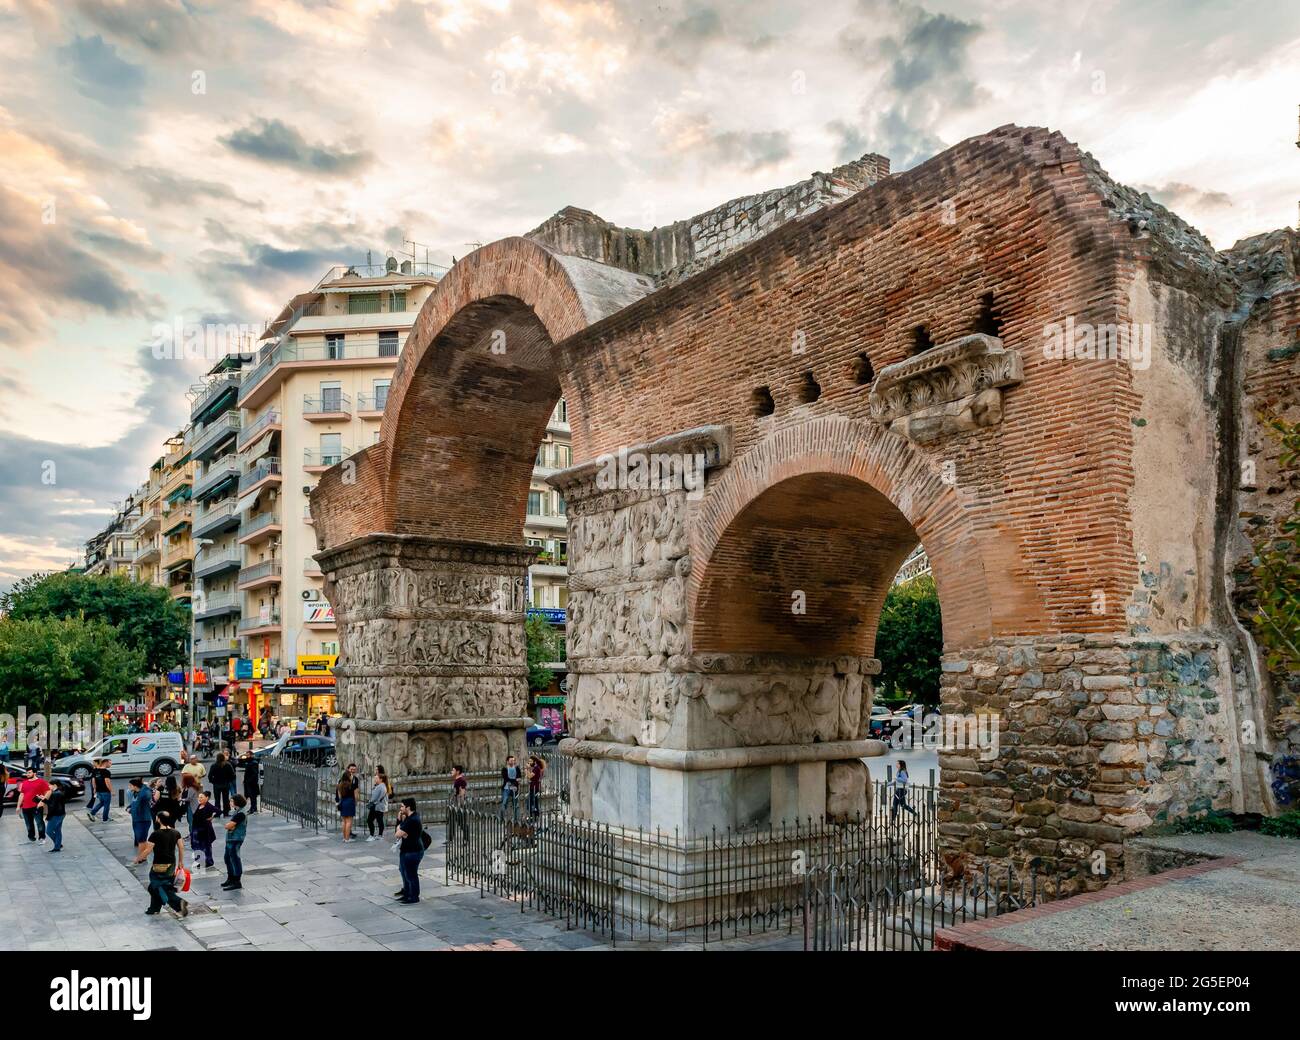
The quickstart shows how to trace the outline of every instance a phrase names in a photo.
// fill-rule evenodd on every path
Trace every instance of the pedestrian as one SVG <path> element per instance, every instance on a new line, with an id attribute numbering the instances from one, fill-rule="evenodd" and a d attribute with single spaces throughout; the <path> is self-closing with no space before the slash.
<path id="1" fill-rule="evenodd" d="M 10 743 L 7 729 L 0 729 L 0 766 L 6 765 L 9 760 L 10 750 Z"/>
<path id="2" fill-rule="evenodd" d="M 540 795 L 542 779 L 546 768 L 545 764 L 540 757 L 533 755 L 529 758 L 527 777 L 528 775 L 528 812 L 531 817 L 536 817 L 540 815 Z"/>
<path id="3" fill-rule="evenodd" d="M 51 789 L 40 799 L 45 812 L 45 830 L 53 843 L 52 854 L 62 851 L 62 832 L 66 814 L 66 807 L 67 795 L 61 787 L 56 786 Z"/>
<path id="4" fill-rule="evenodd" d="M 893 822 L 900 808 L 915 817 L 919 814 L 907 803 L 907 792 L 909 777 L 905 761 L 900 759 L 897 763 L 898 767 L 894 783 L 894 796 L 891 805 L 891 823 Z"/>
<path id="5" fill-rule="evenodd" d="M 31 769 L 39 771 L 43 763 L 43 752 L 40 743 L 39 735 L 33 734 L 27 744 L 27 761 Z"/>
<path id="6" fill-rule="evenodd" d="M 47 781 L 39 777 L 35 769 L 30 767 L 26 771 L 25 778 L 19 785 L 18 801 L 20 810 L 26 825 L 28 841 L 43 844 L 46 838 L 45 823 L 39 807 L 39 800 L 48 793 L 50 786 Z"/>
<path id="7" fill-rule="evenodd" d="M 159 780 L 152 785 L 154 792 L 154 801 L 153 808 L 156 830 L 156 822 L 158 817 L 165 814 L 171 819 L 174 827 L 181 817 L 183 811 L 183 807 L 179 799 Z"/>
<path id="8" fill-rule="evenodd" d="M 243 869 L 240 854 L 247 830 L 247 817 L 244 811 L 247 801 L 241 794 L 233 797 L 234 813 L 225 825 L 226 835 L 224 858 L 228 879 L 220 886 L 227 891 L 242 889 L 242 875 Z"/>
<path id="9" fill-rule="evenodd" d="M 356 810 L 356 798 L 360 783 L 357 774 L 357 767 L 355 763 L 350 763 L 338 783 L 336 789 L 337 808 L 342 824 L 343 842 L 353 842 L 352 832 Z"/>
<path id="10" fill-rule="evenodd" d="M 503 819 L 509 807 L 512 811 L 514 822 L 519 823 L 519 803 L 518 798 L 521 780 L 521 772 L 514 755 L 510 755 L 501 770 L 502 784 L 500 814 Z"/>
<path id="11" fill-rule="evenodd" d="M 199 854 L 203 859 L 202 865 L 205 870 L 214 867 L 213 848 L 216 836 L 212 821 L 216 814 L 208 790 L 198 791 L 196 807 L 190 831 L 191 844 L 195 852 L 196 869 L 199 865 Z"/>
<path id="12" fill-rule="evenodd" d="M 202 788 L 205 779 L 207 775 L 207 769 L 199 759 L 198 754 L 190 755 L 189 760 L 181 771 L 183 777 L 189 776 L 194 782 L 197 787 Z"/>
<path id="13" fill-rule="evenodd" d="M 157 915 L 164 903 L 181 917 L 187 916 L 189 911 L 188 902 L 178 896 L 175 886 L 175 879 L 183 861 L 184 841 L 180 833 L 174 827 L 175 818 L 164 812 L 159 812 L 157 818 L 157 826 L 137 853 L 134 863 L 142 863 L 152 851 L 153 859 L 150 869 L 148 886 L 150 897 L 150 905 L 145 915 Z"/>
<path id="14" fill-rule="evenodd" d="M 154 822 L 154 793 L 152 787 L 145 787 L 141 778 L 133 777 L 129 782 L 131 797 L 129 812 L 132 822 L 134 844 L 137 850 L 148 841 Z"/>
<path id="15" fill-rule="evenodd" d="M 6 759 L 0 759 L 0 819 L 2 819 L 4 813 L 4 809 L 10 776 Z"/>
<path id="16" fill-rule="evenodd" d="M 89 822 L 94 822 L 96 815 L 102 812 L 102 820 L 108 823 L 111 803 L 111 794 L 112 790 L 110 760 L 106 759 L 100 759 L 92 771 L 92 787 L 94 798 L 92 806 L 88 813 Z"/>
<path id="17" fill-rule="evenodd" d="M 260 764 L 253 755 L 250 747 L 241 759 L 243 793 L 249 804 L 248 815 L 257 814 L 258 797 L 260 792 Z"/>
<path id="18" fill-rule="evenodd" d="M 367 816 L 368 842 L 376 841 L 376 826 L 379 838 L 383 838 L 385 827 L 385 813 L 387 812 L 389 799 L 392 793 L 391 786 L 381 767 L 375 773 L 367 802 L 368 809 Z"/>
<path id="19" fill-rule="evenodd" d="M 235 782 L 236 775 L 233 766 L 229 763 L 226 752 L 220 750 L 209 774 L 216 806 L 216 814 L 224 818 L 229 814 L 230 806 L 231 785 Z"/>
<path id="20" fill-rule="evenodd" d="M 194 812 L 198 806 L 201 788 L 191 775 L 182 773 L 180 798 L 189 828 L 193 831 L 193 824 Z"/>
<path id="21" fill-rule="evenodd" d="M 399 902 L 405 904 L 418 903 L 420 898 L 419 867 L 426 848 L 432 843 L 422 826 L 414 798 L 403 798 L 399 809 L 396 834 L 399 839 L 399 866 L 403 887 Z"/>
<path id="22" fill-rule="evenodd" d="M 467 802 L 468 781 L 462 766 L 453 764 L 451 772 L 452 780 L 452 790 L 449 802 L 447 831 L 449 842 L 457 826 L 460 830 L 464 841 L 469 842 Z"/>

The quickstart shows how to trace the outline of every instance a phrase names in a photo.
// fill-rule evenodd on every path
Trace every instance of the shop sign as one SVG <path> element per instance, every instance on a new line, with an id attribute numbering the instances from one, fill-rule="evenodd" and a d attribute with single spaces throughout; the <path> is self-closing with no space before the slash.
<path id="1" fill-rule="evenodd" d="M 322 655 L 299 655 L 296 659 L 296 669 L 298 676 L 317 675 L 332 675 L 332 670 L 337 662 L 337 655 L 320 654 Z"/>

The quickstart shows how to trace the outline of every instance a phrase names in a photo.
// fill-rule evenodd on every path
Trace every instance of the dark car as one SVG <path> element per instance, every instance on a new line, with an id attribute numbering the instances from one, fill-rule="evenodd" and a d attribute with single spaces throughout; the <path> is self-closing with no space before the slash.
<path id="1" fill-rule="evenodd" d="M 18 799 L 18 784 L 25 779 L 25 772 L 20 765 L 15 769 L 15 763 L 8 763 L 9 778 L 6 784 L 3 797 L 6 807 L 16 806 Z M 52 787 L 62 788 L 70 803 L 85 796 L 85 788 L 83 784 L 69 776 L 54 775 L 49 781 Z"/>
<path id="2" fill-rule="evenodd" d="M 559 739 L 551 727 L 535 723 L 527 729 L 527 745 L 532 746 L 538 746 L 554 742 Z"/>
<path id="3" fill-rule="evenodd" d="M 290 762 L 332 767 L 337 765 L 337 752 L 334 738 L 311 733 L 299 734 L 287 733 L 273 744 L 258 749 L 253 752 L 254 759 L 260 763 L 265 763 L 268 759 L 282 758 Z"/>

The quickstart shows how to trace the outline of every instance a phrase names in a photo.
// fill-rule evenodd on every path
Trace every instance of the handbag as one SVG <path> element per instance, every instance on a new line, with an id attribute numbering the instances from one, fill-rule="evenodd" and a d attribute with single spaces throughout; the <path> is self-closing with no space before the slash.
<path id="1" fill-rule="evenodd" d="M 192 877 L 191 872 L 183 866 L 179 866 L 177 872 L 177 880 L 176 889 L 180 892 L 190 892 Z"/>

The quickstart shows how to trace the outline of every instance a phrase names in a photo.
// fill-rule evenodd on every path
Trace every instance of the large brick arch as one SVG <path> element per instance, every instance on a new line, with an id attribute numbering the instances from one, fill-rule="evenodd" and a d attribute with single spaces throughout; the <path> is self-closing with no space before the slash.
<path id="1" fill-rule="evenodd" d="M 1019 580 L 1011 563 L 1019 554 L 1009 535 L 995 526 L 978 529 L 961 491 L 946 483 L 933 459 L 873 424 L 832 416 L 781 429 L 737 458 L 708 490 L 693 526 L 691 591 L 692 643 L 696 651 L 760 650 L 765 647 L 740 645 L 747 631 L 761 635 L 773 650 L 822 654 L 871 654 L 880 605 L 899 564 L 919 538 L 928 552 L 941 599 L 946 647 L 975 646 L 1007 628 L 1033 630 L 1044 618 L 1032 582 Z M 799 620 L 789 609 L 800 575 L 809 595 L 809 614 Z M 798 538 L 803 527 L 816 527 L 820 545 L 802 556 Z M 766 573 L 753 559 L 756 552 L 781 586 L 760 590 L 753 583 Z M 830 606 L 817 602 L 817 591 L 854 599 Z"/>

